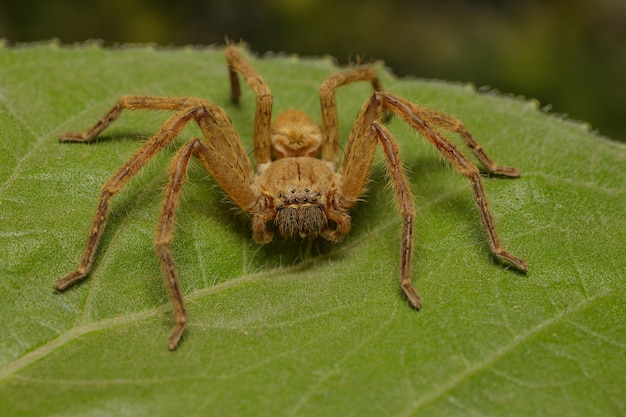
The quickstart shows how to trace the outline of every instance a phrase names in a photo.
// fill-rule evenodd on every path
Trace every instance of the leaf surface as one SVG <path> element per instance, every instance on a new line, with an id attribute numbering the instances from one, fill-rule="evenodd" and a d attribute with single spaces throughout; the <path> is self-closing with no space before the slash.
<path id="1" fill-rule="evenodd" d="M 124 94 L 141 94 L 202 97 L 223 105 L 250 150 L 254 107 L 253 93 L 245 89 L 240 107 L 230 104 L 226 66 L 221 50 L 201 49 L 158 50 L 146 47 L 111 49 L 88 45 L 70 49 L 44 44 L 18 48 L 0 47 L 0 315 L 0 416 L 89 415 L 238 415 L 242 416 L 363 415 L 418 416 L 473 415 L 616 415 L 626 413 L 625 305 L 626 179 L 626 147 L 593 135 L 581 125 L 542 113 L 533 102 L 477 92 L 468 86 L 417 80 L 398 80 L 381 68 L 385 89 L 461 119 L 497 163 L 521 167 L 522 179 L 485 178 L 485 188 L 506 248 L 531 264 L 526 276 L 493 262 L 467 181 L 447 166 L 428 143 L 396 120 L 390 126 L 400 144 L 417 204 L 414 283 L 425 300 L 421 312 L 410 309 L 397 288 L 400 222 L 380 154 L 376 159 L 367 196 L 353 211 L 353 230 L 341 244 L 279 241 L 261 247 L 252 242 L 248 219 L 224 200 L 224 195 L 198 164 L 192 164 L 179 211 L 173 249 L 191 319 L 182 344 L 174 354 L 167 351 L 165 342 L 173 321 L 152 241 L 174 145 L 163 151 L 113 200 L 112 213 L 93 271 L 85 281 L 61 295 L 51 291 L 55 280 L 74 270 L 78 262 L 102 185 L 168 117 L 162 112 L 126 113 L 91 145 L 58 143 L 60 132 L 85 130 Z M 275 94 L 275 111 L 299 107 L 319 120 L 318 85 L 336 69 L 330 60 L 277 56 L 253 61 Z M 342 137 L 346 138 L 357 111 L 371 92 L 368 85 L 351 85 L 338 92 Z M 185 130 L 177 144 L 200 133 L 192 125 Z"/>

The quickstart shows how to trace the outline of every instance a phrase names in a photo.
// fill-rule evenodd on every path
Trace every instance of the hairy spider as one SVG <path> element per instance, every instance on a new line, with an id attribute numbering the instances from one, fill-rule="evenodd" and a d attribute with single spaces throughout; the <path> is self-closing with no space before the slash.
<path id="1" fill-rule="evenodd" d="M 479 169 L 445 137 L 437 129 L 443 129 L 457 133 L 489 173 L 516 178 L 521 174 L 517 168 L 499 166 L 490 159 L 459 120 L 410 102 L 403 98 L 383 91 L 375 70 L 368 66 L 356 66 L 328 77 L 319 88 L 322 120 L 321 127 L 300 110 L 290 110 L 281 114 L 272 122 L 272 95 L 267 85 L 233 44 L 228 44 L 225 50 L 229 73 L 232 101 L 237 102 L 241 93 L 238 73 L 242 75 L 256 95 L 256 109 L 253 138 L 256 173 L 235 129 L 223 109 L 211 102 L 196 98 L 177 98 L 146 96 L 125 96 L 94 125 L 84 133 L 62 133 L 61 142 L 91 142 L 126 109 L 170 110 L 175 112 L 149 140 L 104 184 L 83 255 L 76 271 L 56 282 L 54 288 L 60 292 L 89 274 L 108 217 L 110 199 L 157 153 L 176 138 L 187 123 L 196 121 L 205 139 L 192 138 L 177 151 L 169 168 L 169 179 L 159 220 L 155 243 L 176 322 L 168 340 L 168 348 L 173 351 L 179 343 L 187 321 L 187 314 L 174 260 L 168 248 L 172 238 L 174 219 L 181 190 L 190 160 L 194 156 L 215 179 L 236 205 L 251 215 L 253 239 L 260 244 L 271 242 L 275 229 L 285 238 L 319 236 L 334 242 L 341 240 L 352 226 L 348 211 L 364 192 L 377 144 L 381 145 L 400 213 L 404 217 L 400 256 L 399 283 L 409 303 L 416 309 L 421 308 L 421 298 L 411 284 L 413 247 L 414 203 L 403 169 L 396 141 L 381 121 L 385 114 L 394 114 L 411 126 L 433 144 L 460 173 L 471 181 L 474 198 L 484 226 L 492 253 L 501 260 L 522 271 L 528 270 L 526 262 L 503 249 L 483 188 Z M 362 107 L 351 130 L 339 169 L 339 138 L 338 115 L 335 91 L 339 86 L 364 80 L 372 84 L 374 92 Z"/>

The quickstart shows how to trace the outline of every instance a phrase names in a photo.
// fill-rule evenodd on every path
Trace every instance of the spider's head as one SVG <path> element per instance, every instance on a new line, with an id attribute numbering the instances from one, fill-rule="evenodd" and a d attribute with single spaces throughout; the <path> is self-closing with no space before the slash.
<path id="1" fill-rule="evenodd" d="M 314 122 L 304 113 L 298 110 L 289 110 L 277 116 L 271 127 L 270 139 L 273 157 L 276 159 L 287 157 L 304 156 L 315 157 L 319 152 L 322 139 L 322 134 L 319 125 Z"/>
<path id="2" fill-rule="evenodd" d="M 260 191 L 271 204 L 276 214 L 273 220 L 280 234 L 286 238 L 316 236 L 328 228 L 328 219 L 326 211 L 331 207 L 332 196 L 338 189 L 337 177 L 324 162 L 318 159 L 307 157 L 292 157 L 279 159 L 271 163 L 258 179 L 258 187 Z"/>

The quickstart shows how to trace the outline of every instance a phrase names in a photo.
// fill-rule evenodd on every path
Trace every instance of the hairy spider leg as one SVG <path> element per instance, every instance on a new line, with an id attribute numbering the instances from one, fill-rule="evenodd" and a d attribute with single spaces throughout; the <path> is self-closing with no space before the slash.
<path id="1" fill-rule="evenodd" d="M 458 133 L 466 145 L 477 158 L 485 169 L 491 174 L 515 178 L 520 176 L 520 169 L 513 167 L 501 166 L 493 162 L 473 136 L 460 120 L 453 117 L 411 102 L 412 112 L 419 115 L 421 119 L 427 121 L 430 125 L 438 127 L 450 132 Z"/>
<path id="2" fill-rule="evenodd" d="M 154 243 L 158 254 L 165 283 L 173 308 L 176 323 L 168 339 L 168 349 L 175 350 L 180 340 L 188 319 L 180 282 L 173 257 L 169 249 L 169 245 L 172 239 L 175 216 L 183 183 L 191 157 L 202 144 L 199 139 L 193 138 L 181 147 L 171 162 L 169 170 L 169 179 L 161 212 L 159 219 Z"/>
<path id="3" fill-rule="evenodd" d="M 253 139 L 254 143 L 254 158 L 258 173 L 261 173 L 271 162 L 271 154 L 270 131 L 272 119 L 272 114 L 273 98 L 270 89 L 257 72 L 247 61 L 237 49 L 234 44 L 228 44 L 225 51 L 229 71 L 231 91 L 231 98 L 234 103 L 238 103 L 241 93 L 241 89 L 238 74 L 239 73 L 244 77 L 247 83 L 256 95 L 256 105 L 254 123 Z"/>
<path id="4" fill-rule="evenodd" d="M 103 186 L 95 215 L 93 219 L 88 239 L 80 262 L 75 272 L 57 281 L 53 287 L 57 290 L 63 290 L 87 275 L 92 267 L 96 250 L 101 239 L 109 213 L 110 199 L 125 186 L 128 182 L 145 164 L 149 160 L 174 139 L 174 138 L 193 117 L 194 113 L 197 109 L 191 108 L 182 111 L 169 118 L 164 124 L 162 129 L 139 149 Z M 89 140 L 92 131 L 103 130 L 101 120 L 83 136 Z M 67 138 L 71 135 L 63 135 Z"/>
<path id="5" fill-rule="evenodd" d="M 360 81 L 371 81 L 374 91 L 381 91 L 382 87 L 375 69 L 371 67 L 362 66 L 364 67 L 356 67 L 330 76 L 320 85 L 319 90 L 321 112 L 322 118 L 322 158 L 334 172 L 339 161 L 339 128 L 338 111 L 336 95 L 336 89 L 344 85 Z"/>
<path id="6" fill-rule="evenodd" d="M 124 110 L 136 110 L 141 109 L 158 110 L 181 111 L 196 106 L 203 102 L 199 99 L 193 98 L 177 98 L 153 96 L 146 96 L 128 95 L 123 97 L 90 128 L 86 131 L 82 132 L 67 132 L 61 134 L 59 140 L 62 142 L 91 142 L 95 140 L 99 134 L 118 118 Z"/>
<path id="7" fill-rule="evenodd" d="M 168 109 L 190 105 L 169 118 L 158 132 L 139 149 L 104 185 L 84 252 L 77 270 L 56 282 L 54 288 L 60 292 L 86 276 L 93 266 L 94 256 L 104 230 L 109 212 L 109 199 L 125 186 L 132 177 L 136 173 L 157 153 L 178 136 L 186 124 L 192 120 L 196 121 L 207 140 L 205 143 L 195 139 L 188 142 L 177 152 L 170 169 L 170 182 L 167 189 L 155 243 L 165 277 L 166 286 L 172 302 L 176 324 L 169 338 L 169 349 L 175 349 L 184 329 L 187 317 L 173 258 L 169 252 L 168 246 L 170 241 L 175 210 L 188 161 L 193 154 L 227 193 L 232 200 L 244 210 L 252 212 L 258 209 L 258 199 L 250 185 L 253 174 L 252 167 L 246 155 L 238 135 L 224 111 L 214 104 L 198 99 L 173 99 L 150 97 L 129 96 L 124 98 L 89 130 L 83 134 L 64 134 L 63 138 L 75 138 L 80 141 L 90 141 L 116 118 L 123 108 Z M 143 107 L 136 106 L 139 102 Z"/>
<path id="8" fill-rule="evenodd" d="M 213 151 L 203 142 L 197 138 L 193 138 L 181 147 L 171 162 L 169 170 L 169 179 L 155 237 L 155 246 L 158 253 L 166 286 L 173 306 L 173 310 L 176 323 L 168 339 L 168 346 L 169 350 L 175 350 L 179 343 L 187 322 L 187 314 L 174 259 L 169 249 L 170 243 L 173 237 L 174 222 L 182 188 L 191 157 L 194 156 L 205 164 L 207 160 L 214 157 Z"/>
<path id="9" fill-rule="evenodd" d="M 396 114 L 426 138 L 430 142 L 449 160 L 456 170 L 471 181 L 474 198 L 483 224 L 486 230 L 491 251 L 496 257 L 510 264 L 520 271 L 528 271 L 528 264 L 520 258 L 513 255 L 504 249 L 496 229 L 495 222 L 487 201 L 479 170 L 455 145 L 433 127 L 440 119 L 433 121 L 428 118 L 432 113 L 422 113 L 423 108 L 412 103 L 407 100 L 389 93 L 376 93 L 373 98 L 380 101 L 383 107 Z M 519 176 L 519 172 L 516 168 L 502 167 L 495 164 L 478 148 L 477 156 L 487 159 L 487 168 L 496 174 L 515 177 Z M 462 125 L 462 131 L 467 131 Z M 477 150 L 473 146 L 471 150 Z"/>
<path id="10" fill-rule="evenodd" d="M 401 246 L 399 279 L 400 285 L 411 305 L 417 309 L 421 308 L 421 298 L 411 283 L 412 271 L 413 243 L 413 236 L 415 213 L 413 196 L 406 178 L 401 160 L 397 143 L 393 138 L 391 134 L 384 126 L 377 122 L 373 122 L 372 127 L 382 147 L 388 171 L 390 172 L 391 181 L 399 207 L 400 213 L 404 219 L 401 241 Z"/>
<path id="11" fill-rule="evenodd" d="M 491 251 L 497 258 L 510 264 L 518 270 L 527 271 L 528 267 L 525 261 L 504 250 L 496 228 L 492 213 L 488 205 L 480 177 L 480 173 L 476 166 L 447 139 L 432 126 L 439 125 L 460 133 L 468 145 L 490 172 L 511 177 L 519 176 L 519 169 L 507 167 L 501 167 L 492 162 L 469 134 L 464 126 L 456 119 L 443 117 L 438 113 L 429 110 L 389 93 L 383 92 L 375 92 L 370 100 L 363 105 L 350 134 L 340 169 L 343 180 L 341 191 L 342 204 L 348 208 L 357 201 L 366 184 L 377 143 L 380 142 L 400 212 L 404 219 L 401 245 L 399 282 L 411 306 L 420 309 L 421 299 L 411 283 L 411 278 L 413 251 L 413 225 L 415 214 L 413 199 L 402 165 L 399 155 L 397 143 L 389 131 L 379 122 L 385 112 L 393 112 L 420 133 L 440 151 L 462 175 L 470 179 L 475 202 L 486 231 Z"/>

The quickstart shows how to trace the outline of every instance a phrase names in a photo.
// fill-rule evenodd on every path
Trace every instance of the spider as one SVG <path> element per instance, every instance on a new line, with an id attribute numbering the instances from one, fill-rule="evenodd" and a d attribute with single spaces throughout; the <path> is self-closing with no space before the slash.
<path id="1" fill-rule="evenodd" d="M 156 233 L 155 244 L 176 322 L 168 340 L 168 349 L 176 350 L 184 331 L 188 317 L 174 260 L 169 249 L 179 197 L 190 160 L 195 157 L 213 177 L 234 203 L 250 215 L 253 238 L 259 244 L 270 243 L 276 231 L 285 238 L 320 236 L 332 242 L 340 241 L 351 229 L 350 209 L 364 192 L 377 145 L 381 145 L 390 180 L 403 220 L 400 255 L 399 284 L 411 306 L 418 310 L 423 302 L 411 282 L 415 209 L 396 141 L 382 121 L 388 115 L 395 115 L 420 133 L 439 150 L 455 169 L 470 180 L 475 202 L 487 234 L 490 248 L 495 257 L 521 271 L 527 271 L 527 263 L 503 249 L 486 197 L 478 168 L 438 130 L 457 132 L 488 173 L 508 177 L 519 177 L 520 171 L 516 168 L 497 165 L 490 159 L 463 124 L 457 119 L 421 106 L 383 90 L 375 69 L 366 65 L 355 66 L 330 76 L 320 85 L 321 126 L 300 110 L 289 110 L 272 119 L 273 97 L 267 85 L 240 52 L 236 45 L 229 43 L 225 49 L 232 99 L 237 104 L 241 93 L 240 74 L 255 93 L 256 103 L 253 134 L 255 171 L 236 130 L 223 109 L 210 101 L 188 97 L 124 96 L 98 121 L 84 133 L 62 133 L 60 142 L 91 142 L 125 110 L 167 110 L 175 112 L 149 140 L 104 184 L 82 257 L 76 271 L 55 282 L 54 289 L 61 292 L 89 274 L 109 213 L 110 199 L 156 154 L 177 137 L 188 123 L 196 121 L 205 139 L 192 138 L 178 149 L 169 167 L 169 179 Z M 340 164 L 338 114 L 335 92 L 340 86 L 361 81 L 371 82 L 374 92 L 361 108 L 352 127 Z"/>

